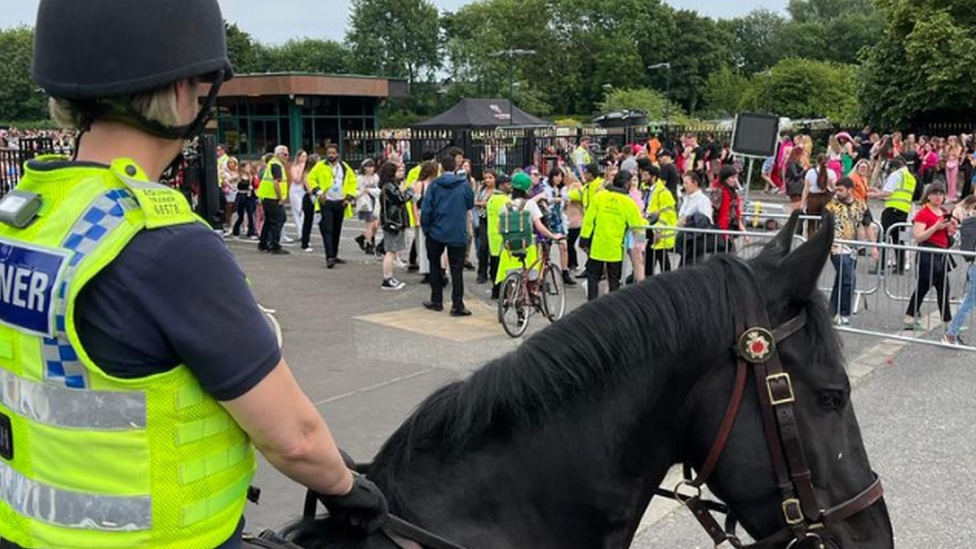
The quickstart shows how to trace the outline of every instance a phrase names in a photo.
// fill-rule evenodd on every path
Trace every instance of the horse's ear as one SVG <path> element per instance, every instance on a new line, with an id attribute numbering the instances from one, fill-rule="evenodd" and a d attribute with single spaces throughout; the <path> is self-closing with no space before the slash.
<path id="1" fill-rule="evenodd" d="M 774 239 L 767 243 L 763 250 L 763 254 L 770 253 L 778 253 L 779 258 L 784 257 L 790 253 L 796 232 L 796 228 L 801 214 L 801 210 L 795 210 L 792 214 L 787 222 Z"/>
<path id="2" fill-rule="evenodd" d="M 827 212 L 824 212 L 819 230 L 806 242 L 784 257 L 772 271 L 769 282 L 770 293 L 767 298 L 771 301 L 785 301 L 807 299 L 818 290 L 817 282 L 830 253 L 834 238 L 835 229 L 833 216 Z M 794 213 L 785 231 L 794 226 L 798 215 Z M 792 239 L 792 233 L 782 234 L 777 237 L 778 240 L 785 237 L 788 242 Z"/>

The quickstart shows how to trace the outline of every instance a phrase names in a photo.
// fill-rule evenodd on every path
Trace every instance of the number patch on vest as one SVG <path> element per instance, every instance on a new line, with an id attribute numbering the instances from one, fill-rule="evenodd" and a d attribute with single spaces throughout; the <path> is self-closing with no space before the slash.
<path id="1" fill-rule="evenodd" d="M 17 329 L 39 335 L 52 336 L 54 331 L 55 291 L 67 262 L 69 252 L 0 240 L 0 322 Z"/>
<path id="2" fill-rule="evenodd" d="M 14 452 L 13 443 L 13 432 L 10 418 L 2 413 L 0 413 L 0 457 L 1 457 L 9 461 L 13 459 Z"/>

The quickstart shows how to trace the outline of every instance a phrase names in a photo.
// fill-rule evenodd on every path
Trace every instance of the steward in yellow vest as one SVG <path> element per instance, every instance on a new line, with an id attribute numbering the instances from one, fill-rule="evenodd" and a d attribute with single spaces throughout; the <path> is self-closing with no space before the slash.
<path id="1" fill-rule="evenodd" d="M 180 192 L 153 182 L 205 126 L 222 83 L 233 76 L 226 50 L 223 20 L 217 0 L 169 0 L 165 3 L 104 0 L 78 11 L 75 0 L 41 0 L 35 30 L 34 80 L 51 98 L 54 121 L 82 132 L 75 159 L 44 157 L 29 163 L 20 185 L 0 201 L 0 284 L 11 291 L 0 292 L 0 537 L 5 548 L 54 549 L 132 548 L 207 549 L 239 543 L 243 511 L 258 449 L 281 471 L 318 492 L 328 505 L 368 528 L 376 528 L 387 510 L 380 490 L 348 472 L 326 426 L 288 370 L 275 339 L 231 255 L 209 226 L 204 226 Z M 199 109 L 197 81 L 210 82 L 212 91 Z M 219 326 L 232 326 L 248 336 L 236 337 Z"/>
<path id="2" fill-rule="evenodd" d="M 588 255 L 587 272 L 588 300 L 596 299 L 600 281 L 605 271 L 611 292 L 619 289 L 626 235 L 631 228 L 648 224 L 641 214 L 640 209 L 628 192 L 635 176 L 623 169 L 614 178 L 612 186 L 597 195 L 592 205 L 585 212 L 580 238 L 580 245 Z"/>
<path id="3" fill-rule="evenodd" d="M 595 164 L 589 164 L 586 168 L 583 178 L 584 183 L 583 186 L 569 193 L 569 201 L 580 203 L 585 211 L 594 201 L 595 196 L 606 189 L 606 184 L 604 180 L 600 175 L 599 166 Z"/>
<path id="4" fill-rule="evenodd" d="M 285 163 L 289 156 L 288 147 L 280 145 L 275 148 L 274 156 L 267 162 L 256 196 L 260 199 L 265 218 L 260 235 L 258 250 L 268 252 L 277 255 L 288 255 L 289 251 L 282 249 L 280 242 L 287 215 L 283 204 L 288 195 L 288 173 Z"/>
<path id="5" fill-rule="evenodd" d="M 642 194 L 644 198 L 646 216 L 650 225 L 669 227 L 677 226 L 678 218 L 675 197 L 659 177 L 661 171 L 648 159 L 642 159 L 638 161 L 641 183 L 644 188 Z M 649 238 L 652 242 L 650 249 L 645 256 L 645 276 L 653 276 L 655 264 L 659 265 L 661 273 L 671 271 L 669 252 L 674 249 L 675 241 L 675 231 L 662 230 L 648 231 Z"/>
<path id="6" fill-rule="evenodd" d="M 492 282 L 491 299 L 498 299 L 500 286 L 495 280 L 498 274 L 501 254 L 503 246 L 503 240 L 499 230 L 500 213 L 511 201 L 511 180 L 506 174 L 499 174 L 496 179 L 496 192 L 489 198 L 486 208 L 487 212 L 486 217 L 489 248 L 489 277 Z"/>
<path id="7" fill-rule="evenodd" d="M 338 147 L 331 144 L 327 149 L 325 160 L 316 164 L 309 173 L 308 180 L 310 191 L 316 198 L 316 211 L 321 211 L 320 228 L 324 243 L 327 268 L 332 269 L 336 264 L 345 263 L 338 258 L 338 253 L 343 220 L 354 216 L 353 207 L 358 188 L 358 180 L 354 171 L 347 163 L 340 161 Z"/>

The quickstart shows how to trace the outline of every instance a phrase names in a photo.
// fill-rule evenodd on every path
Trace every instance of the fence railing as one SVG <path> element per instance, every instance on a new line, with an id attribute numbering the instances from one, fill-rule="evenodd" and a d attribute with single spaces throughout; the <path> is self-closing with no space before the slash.
<path id="1" fill-rule="evenodd" d="M 24 164 L 29 160 L 43 154 L 60 153 L 50 138 L 19 139 L 17 149 L 0 148 L 0 197 L 5 195 L 18 184 L 24 172 Z"/>
<path id="2" fill-rule="evenodd" d="M 976 252 L 862 240 L 835 239 L 831 257 L 821 273 L 818 284 L 826 299 L 838 330 L 861 335 L 976 352 L 976 345 L 961 343 L 976 326 Z M 670 270 L 674 270 L 699 263 L 716 254 L 727 253 L 748 260 L 759 254 L 765 244 L 777 236 L 775 231 L 752 230 L 744 232 L 656 225 L 652 227 L 634 227 L 633 231 L 665 230 L 677 235 L 675 248 L 668 252 Z M 633 272 L 629 256 L 625 253 L 624 277 Z M 802 235 L 794 235 L 796 244 L 806 241 Z M 942 337 L 950 332 L 957 339 L 947 341 Z M 660 272 L 661 263 L 654 263 L 655 272 Z"/>

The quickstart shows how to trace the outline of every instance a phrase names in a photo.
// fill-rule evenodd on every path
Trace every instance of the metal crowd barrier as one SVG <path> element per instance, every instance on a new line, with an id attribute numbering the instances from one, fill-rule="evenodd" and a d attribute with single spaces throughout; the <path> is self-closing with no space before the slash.
<path id="1" fill-rule="evenodd" d="M 924 300 L 912 295 L 916 289 L 927 290 L 927 294 L 936 294 L 939 287 L 944 288 L 943 303 L 955 315 L 965 299 L 976 300 L 976 296 L 966 297 L 967 293 L 976 292 L 976 285 L 968 279 L 976 253 L 950 249 L 946 250 L 905 244 L 835 239 L 834 245 L 843 246 L 843 254 L 833 254 L 821 275 L 819 286 L 827 299 L 838 330 L 855 334 L 976 352 L 976 346 L 944 343 L 942 337 L 950 325 L 940 314 L 939 299 L 934 295 L 927 295 Z M 672 270 L 698 263 L 717 253 L 731 253 L 746 260 L 756 256 L 767 242 L 776 237 L 777 233 L 750 231 L 743 232 L 681 227 L 642 226 L 631 229 L 642 233 L 648 229 L 675 231 L 677 247 L 667 254 Z M 912 264 L 906 275 L 892 275 L 875 263 L 873 256 L 890 258 L 901 254 L 911 258 Z M 964 339 L 968 333 L 976 334 L 976 313 L 969 315 L 961 333 Z M 805 241 L 803 236 L 795 235 L 796 246 Z M 955 268 L 940 268 L 954 263 Z M 652 252 L 649 241 L 646 254 Z M 629 263 L 629 256 L 625 253 L 625 263 Z M 625 278 L 630 270 L 625 267 Z"/>

